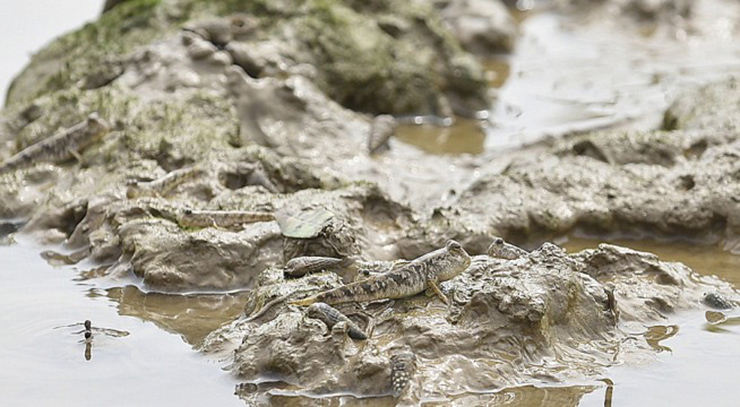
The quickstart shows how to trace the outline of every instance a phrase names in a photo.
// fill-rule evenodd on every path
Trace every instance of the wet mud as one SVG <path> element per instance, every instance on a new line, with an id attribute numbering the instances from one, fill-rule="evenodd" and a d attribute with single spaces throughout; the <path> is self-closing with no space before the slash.
<path id="1" fill-rule="evenodd" d="M 732 324 L 740 296 L 733 286 L 738 275 L 713 276 L 707 252 L 734 265 L 740 245 L 740 141 L 737 136 L 740 62 L 733 56 L 704 61 L 705 54 L 736 55 L 736 27 L 716 22 L 716 13 L 740 14 L 737 4 L 714 0 L 715 8 L 682 1 L 556 1 L 530 11 L 512 11 L 498 1 L 415 2 L 410 3 L 337 1 L 249 2 L 137 1 L 107 2 L 102 19 L 48 45 L 15 80 L 0 118 L 0 211 L 3 245 L 19 233 L 59 248 L 43 253 L 48 263 L 81 269 L 80 280 L 102 281 L 102 295 L 118 304 L 119 314 L 151 321 L 207 354 L 223 359 L 241 383 L 235 393 L 250 405 L 296 404 L 411 405 L 551 402 L 572 406 L 596 390 L 612 366 L 656 359 L 676 330 L 667 320 L 681 313 L 711 310 L 710 324 Z M 428 253 L 450 247 L 453 238 L 473 260 L 459 271 L 444 261 L 427 266 Z M 106 133 L 90 143 L 58 143 L 59 134 L 73 134 L 89 117 L 100 118 Z M 307 296 L 330 303 L 332 289 L 347 296 L 329 322 L 306 311 Z M 337 258 L 333 265 L 293 273 L 297 258 Z M 603 242 L 620 236 L 689 241 L 660 249 L 640 241 Z M 487 248 L 499 237 L 522 248 L 503 258 Z M 93 35 L 106 46 L 92 52 L 85 45 Z M 681 244 L 701 252 L 697 260 Z M 592 243 L 566 236 L 592 236 Z"/>

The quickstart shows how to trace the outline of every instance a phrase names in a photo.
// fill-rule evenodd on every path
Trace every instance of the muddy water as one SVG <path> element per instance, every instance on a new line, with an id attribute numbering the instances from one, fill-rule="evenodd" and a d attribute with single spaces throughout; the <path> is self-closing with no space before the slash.
<path id="1" fill-rule="evenodd" d="M 216 298 L 191 298 L 176 296 L 144 295 L 135 288 L 101 289 L 91 280 L 79 279 L 79 273 L 72 267 L 51 267 L 38 255 L 44 248 L 22 240 L 16 244 L 0 247 L 0 327 L 0 393 L 3 405 L 52 405 L 56 406 L 105 405 L 148 405 L 171 406 L 198 405 L 243 405 L 233 394 L 236 382 L 222 371 L 217 361 L 207 359 L 194 351 L 188 342 L 196 343 L 211 328 L 233 317 L 236 299 L 233 295 Z M 84 341 L 81 324 L 86 318 L 92 321 L 93 337 L 89 347 Z"/>
<path id="2" fill-rule="evenodd" d="M 479 113 L 481 127 L 463 135 L 463 129 L 471 126 L 471 120 L 451 129 L 442 128 L 435 132 L 427 125 L 415 131 L 408 128 L 400 130 L 399 139 L 434 154 L 457 154 L 464 153 L 489 155 L 542 141 L 548 138 L 601 129 L 625 128 L 650 130 L 661 126 L 664 112 L 674 93 L 688 85 L 710 82 L 740 72 L 740 42 L 732 40 L 732 24 L 727 24 L 727 19 L 738 19 L 718 1 L 708 1 L 696 7 L 697 20 L 702 24 L 702 29 L 690 34 L 679 29 L 669 33 L 647 33 L 632 29 L 617 29 L 609 24 L 582 24 L 577 18 L 571 21 L 547 10 L 519 13 L 521 36 L 513 53 L 483 62 L 496 97 L 489 111 Z"/>
<path id="3" fill-rule="evenodd" d="M 601 388 L 584 396 L 580 406 L 657 406 L 661 405 L 682 406 L 693 406 L 705 404 L 719 406 L 734 406 L 740 398 L 740 389 L 737 385 L 737 367 L 740 362 L 740 312 L 733 310 L 726 312 L 727 321 L 719 324 L 710 323 L 705 311 L 672 315 L 665 323 L 643 327 L 640 331 L 649 341 L 657 353 L 656 360 L 644 360 L 611 368 L 607 374 L 610 385 L 602 384 Z M 676 240 L 672 241 L 570 237 L 562 245 L 570 252 L 596 247 L 601 242 L 613 243 L 656 254 L 663 260 L 682 262 L 703 275 L 715 275 L 740 287 L 740 255 L 735 255 L 714 244 Z"/>
<path id="4" fill-rule="evenodd" d="M 594 248 L 601 242 L 615 244 L 632 248 L 636 250 L 655 253 L 664 261 L 671 261 L 682 262 L 703 275 L 715 275 L 725 280 L 733 283 L 736 287 L 740 287 L 740 254 L 733 254 L 717 244 L 711 244 L 681 240 L 674 241 L 622 239 L 569 237 L 567 241 L 561 244 L 570 252 L 574 252 L 589 248 Z"/>
<path id="5" fill-rule="evenodd" d="M 736 406 L 740 397 L 740 389 L 737 385 L 738 376 L 737 367 L 740 362 L 740 321 L 736 319 L 720 325 L 713 325 L 707 322 L 702 312 L 674 316 L 664 325 L 645 327 L 645 332 L 668 332 L 665 338 L 656 341 L 657 360 L 652 360 L 618 366 L 610 369 L 607 374 L 608 382 L 602 383 L 599 388 L 584 396 L 580 404 L 584 407 L 609 406 Z"/>
<path id="6" fill-rule="evenodd" d="M 608 23 L 590 24 L 567 20 L 547 11 L 530 13 L 521 24 L 522 35 L 512 56 L 489 62 L 488 67 L 493 76 L 493 85 L 499 87 L 498 97 L 490 116 L 491 125 L 486 127 L 486 148 L 491 149 L 510 148 L 533 143 L 547 137 L 604 128 L 630 128 L 651 129 L 660 125 L 663 113 L 670 100 L 672 93 L 688 85 L 710 81 L 740 71 L 740 42 L 729 40 L 731 34 L 722 32 L 732 28 L 723 28 L 721 2 L 704 2 L 696 10 L 696 19 L 705 23 L 703 34 L 690 35 L 678 29 L 669 34 L 648 36 L 635 31 L 616 28 Z"/>
<path id="7" fill-rule="evenodd" d="M 461 118 L 449 127 L 440 127 L 426 124 L 418 125 L 408 124 L 400 126 L 396 132 L 396 140 L 415 146 L 425 152 L 432 154 L 480 154 L 484 152 L 485 133 L 480 123 L 474 120 Z"/>

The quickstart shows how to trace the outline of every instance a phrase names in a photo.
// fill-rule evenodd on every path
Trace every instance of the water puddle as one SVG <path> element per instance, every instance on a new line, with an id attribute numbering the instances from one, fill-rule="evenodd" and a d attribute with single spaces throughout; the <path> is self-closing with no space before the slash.
<path id="1" fill-rule="evenodd" d="M 238 308 L 238 295 L 228 295 L 221 298 L 168 296 L 160 294 L 143 294 L 132 288 L 102 290 L 90 281 L 74 281 L 78 274 L 70 267 L 51 268 L 38 254 L 45 249 L 17 237 L 19 243 L 0 247 L 0 257 L 4 266 L 0 269 L 0 324 L 3 328 L 0 334 L 0 391 L 4 403 L 31 405 L 151 405 L 170 406 L 193 405 L 244 405 L 233 394 L 236 381 L 223 371 L 217 362 L 209 360 L 194 351 L 189 343 L 196 343 L 214 326 L 232 318 Z M 92 340 L 86 344 L 82 322 L 87 319 L 92 320 Z"/>
<path id="2" fill-rule="evenodd" d="M 710 310 L 672 315 L 667 323 L 645 327 L 644 337 L 656 352 L 657 361 L 650 360 L 643 363 L 629 363 L 609 369 L 608 378 L 614 383 L 603 390 L 612 392 L 607 403 L 597 390 L 585 396 L 579 406 L 628 406 L 649 405 L 693 406 L 705 404 L 714 405 L 733 405 L 740 397 L 740 390 L 735 383 L 738 377 L 736 367 L 740 362 L 740 312 L 736 309 L 722 312 Z M 632 240 L 628 239 L 601 239 L 577 237 L 569 237 L 567 242 L 562 244 L 570 253 L 595 247 L 602 242 L 622 245 L 638 250 L 657 254 L 661 260 L 683 262 L 702 275 L 715 275 L 740 287 L 740 257 L 724 250 L 719 246 L 687 241 Z"/>
<path id="3" fill-rule="evenodd" d="M 417 125 L 409 124 L 399 126 L 395 135 L 396 139 L 404 143 L 412 145 L 427 153 L 434 154 L 448 154 L 452 155 L 467 154 L 480 154 L 484 152 L 485 133 L 478 121 L 470 119 L 459 118 L 451 126 L 443 127 L 426 124 Z"/>
<path id="4" fill-rule="evenodd" d="M 662 125 L 663 114 L 674 94 L 687 86 L 719 79 L 740 71 L 740 43 L 732 40 L 726 21 L 734 10 L 717 1 L 695 7 L 701 25 L 698 33 L 688 33 L 676 28 L 675 39 L 662 32 L 642 32 L 634 27 L 618 30 L 613 24 L 569 21 L 553 11 L 535 7 L 533 11 L 519 14 L 521 36 L 512 54 L 483 62 L 496 97 L 490 110 L 481 114 L 483 121 L 470 120 L 455 129 L 425 126 L 418 130 L 406 128 L 399 131 L 398 138 L 431 154 L 481 154 L 505 151 L 536 143 L 549 138 L 602 129 L 656 129 Z M 463 134 L 464 129 L 472 129 L 470 134 Z"/>
<path id="5" fill-rule="evenodd" d="M 173 295 L 158 293 L 145 293 L 133 286 L 128 287 L 106 289 L 106 296 L 118 304 L 119 315 L 136 317 L 154 323 L 160 328 L 168 332 L 179 335 L 188 343 L 194 346 L 199 345 L 205 336 L 225 323 L 230 322 L 238 316 L 242 311 L 247 298 L 247 293 L 222 294 Z"/>
<path id="6" fill-rule="evenodd" d="M 638 364 L 632 363 L 614 367 L 608 370 L 608 380 L 613 383 L 585 395 L 578 405 L 583 407 L 610 406 L 662 406 L 666 405 L 684 407 L 703 405 L 726 406 L 735 405 L 740 395 L 740 389 L 737 385 L 737 366 L 740 362 L 740 325 L 731 323 L 720 325 L 720 330 L 705 319 L 704 312 L 696 312 L 671 316 L 671 322 L 675 324 L 670 330 L 674 331 L 670 337 L 662 339 L 659 343 L 662 351 L 656 355 L 657 360 Z M 647 329 L 653 334 L 657 331 L 664 331 L 664 327 L 657 325 Z"/>
<path id="7" fill-rule="evenodd" d="M 681 240 L 668 241 L 652 240 L 638 240 L 622 238 L 598 238 L 569 237 L 567 241 L 561 244 L 570 252 L 576 252 L 588 248 L 594 248 L 600 243 L 609 243 L 629 247 L 635 250 L 649 252 L 656 254 L 664 261 L 673 261 L 683 263 L 703 275 L 714 275 L 732 283 L 735 287 L 740 287 L 740 255 L 735 255 L 717 245 Z"/>

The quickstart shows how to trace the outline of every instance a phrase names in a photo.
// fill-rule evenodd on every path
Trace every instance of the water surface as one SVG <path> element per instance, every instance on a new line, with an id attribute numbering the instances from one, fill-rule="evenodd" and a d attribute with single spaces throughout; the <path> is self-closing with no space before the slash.
<path id="1" fill-rule="evenodd" d="M 39 255 L 43 248 L 20 238 L 20 243 L 0 247 L 0 327 L 0 392 L 4 405 L 22 406 L 139 405 L 175 406 L 194 405 L 243 405 L 233 394 L 236 381 L 222 370 L 220 364 L 199 354 L 180 336 L 165 332 L 149 320 L 162 320 L 161 299 L 154 297 L 149 308 L 141 297 L 135 301 L 139 308 L 150 309 L 151 315 L 131 311 L 115 290 L 110 294 L 90 281 L 75 281 L 79 275 L 73 267 L 50 267 Z M 87 361 L 81 325 L 85 319 L 92 320 L 93 327 L 115 329 L 129 334 L 121 337 L 110 336 L 95 330 Z M 180 315 L 191 313 L 205 317 L 191 302 L 175 299 L 182 304 Z M 202 330 L 213 326 L 213 321 L 201 321 L 201 331 L 194 334 L 195 338 L 202 337 Z M 226 306 L 224 318 L 231 319 Z"/>

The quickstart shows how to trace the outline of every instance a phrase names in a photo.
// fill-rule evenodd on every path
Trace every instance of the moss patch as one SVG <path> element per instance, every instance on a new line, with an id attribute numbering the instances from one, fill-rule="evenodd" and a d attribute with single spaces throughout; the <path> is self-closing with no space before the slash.
<path id="1" fill-rule="evenodd" d="M 126 54 L 141 45 L 146 44 L 170 34 L 175 29 L 174 25 L 186 20 L 189 16 L 191 7 L 161 7 L 162 0 L 133 0 L 122 4 L 100 17 L 97 21 L 88 24 L 76 31 L 61 37 L 39 52 L 33 57 L 28 67 L 14 80 L 8 92 L 7 105 L 41 96 L 52 92 L 69 88 L 102 65 L 114 63 L 124 58 Z"/>
<path id="2" fill-rule="evenodd" d="M 97 21 L 60 38 L 35 55 L 28 67 L 15 79 L 8 93 L 8 105 L 30 100 L 43 95 L 76 87 L 94 87 L 107 85 L 108 75 L 115 75 L 128 54 L 139 47 L 174 34 L 184 22 L 237 13 L 250 14 L 258 20 L 259 29 L 252 40 L 270 39 L 284 41 L 292 51 L 286 57 L 298 63 L 312 64 L 319 70 L 315 82 L 331 97 L 348 108 L 374 113 L 440 113 L 438 97 L 442 92 L 454 95 L 456 100 L 472 101 L 465 108 L 478 109 L 486 107 L 486 85 L 482 71 L 476 61 L 463 51 L 442 25 L 434 9 L 426 3 L 417 1 L 405 2 L 372 1 L 364 3 L 348 0 L 223 0 L 207 2 L 191 0 L 129 0 L 112 9 Z M 379 21 L 389 17 L 400 23 L 398 29 L 391 30 Z"/>

